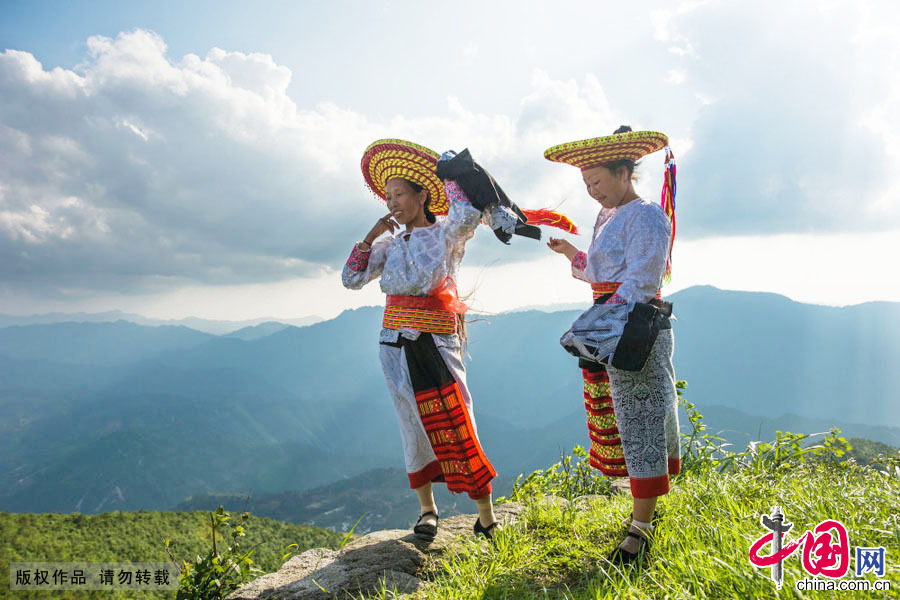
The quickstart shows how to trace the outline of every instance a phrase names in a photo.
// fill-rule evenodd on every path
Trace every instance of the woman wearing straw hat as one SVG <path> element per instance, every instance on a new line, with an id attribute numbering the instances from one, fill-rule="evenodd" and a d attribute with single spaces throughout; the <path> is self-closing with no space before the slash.
<path id="1" fill-rule="evenodd" d="M 580 251 L 567 241 L 551 238 L 548 247 L 570 259 L 573 276 L 591 283 L 595 304 L 659 303 L 659 289 L 670 271 L 670 256 L 674 231 L 675 166 L 666 135 L 651 131 L 634 131 L 623 125 L 613 135 L 557 145 L 545 151 L 545 158 L 579 167 L 589 195 L 601 205 L 588 252 Z M 672 363 L 673 333 L 666 320 L 641 371 L 629 371 L 580 359 L 585 385 L 585 398 L 591 442 L 590 464 L 608 476 L 628 476 L 634 502 L 630 530 L 610 558 L 627 562 L 635 559 L 648 547 L 657 498 L 669 491 L 669 475 L 680 472 L 676 387 Z M 640 198 L 631 184 L 636 161 L 644 155 L 666 148 L 666 175 L 662 206 Z"/>
<path id="2" fill-rule="evenodd" d="M 355 246 L 344 267 L 341 278 L 346 288 L 359 289 L 376 278 L 387 298 L 380 340 L 380 359 L 399 422 L 410 487 L 416 491 L 422 510 L 413 532 L 427 540 L 437 535 L 438 513 L 432 492 L 432 482 L 445 482 L 451 492 L 466 492 L 476 503 L 479 516 L 474 525 L 474 532 L 491 538 L 498 525 L 492 508 L 491 481 L 497 474 L 484 453 L 478 439 L 461 351 L 462 315 L 468 308 L 458 299 L 454 283 L 467 241 L 471 239 L 482 218 L 482 211 L 474 207 L 455 181 L 442 182 L 435 174 L 439 156 L 432 150 L 404 140 L 384 139 L 372 143 L 364 153 L 361 166 L 366 183 L 374 193 L 387 203 L 389 210 Z M 398 230 L 397 235 L 378 240 L 382 234 Z"/>

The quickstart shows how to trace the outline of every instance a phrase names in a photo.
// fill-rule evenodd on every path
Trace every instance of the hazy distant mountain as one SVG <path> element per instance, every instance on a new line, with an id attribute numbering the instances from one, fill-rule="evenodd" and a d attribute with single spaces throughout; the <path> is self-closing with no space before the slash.
<path id="1" fill-rule="evenodd" d="M 722 405 L 753 414 L 774 417 L 787 413 L 818 419 L 891 426 L 900 426 L 900 405 L 895 377 L 900 359 L 900 303 L 875 302 L 840 308 L 797 303 L 776 294 L 723 291 L 710 287 L 693 287 L 672 295 L 677 317 L 675 351 L 676 376 L 689 381 L 689 398 L 700 406 Z"/>
<path id="2" fill-rule="evenodd" d="M 0 327 L 7 327 L 17 325 L 51 324 L 68 322 L 87 323 L 112 322 L 123 320 L 142 325 L 151 326 L 169 325 L 174 326 L 184 326 L 199 331 L 216 335 L 227 334 L 245 328 L 267 323 L 278 322 L 288 325 L 300 327 L 321 321 L 319 316 L 310 316 L 293 319 L 275 319 L 266 317 L 242 321 L 225 321 L 204 319 L 193 317 L 181 319 L 155 319 L 121 311 L 108 311 L 100 313 L 49 313 L 37 315 L 20 316 L 0 314 Z"/>
<path id="3" fill-rule="evenodd" d="M 362 534 L 381 529 L 409 528 L 416 522 L 420 509 L 415 493 L 410 489 L 407 474 L 400 468 L 379 468 L 303 492 L 289 491 L 273 494 L 251 494 L 248 502 L 247 494 L 208 494 L 193 496 L 170 510 L 176 511 L 213 510 L 221 504 L 228 510 L 243 510 L 244 505 L 252 514 L 291 523 L 314 525 L 340 531 L 348 531 L 355 526 L 354 533 Z M 444 485 L 436 485 L 433 490 L 441 518 L 475 511 L 474 503 L 464 494 L 450 494 Z M 506 493 L 511 487 L 511 479 L 494 480 L 495 498 L 500 496 L 499 489 Z"/>
<path id="4" fill-rule="evenodd" d="M 732 408 L 720 406 L 707 406 L 701 411 L 710 433 L 716 433 L 730 442 L 735 448 L 742 449 L 752 440 L 769 440 L 774 439 L 776 431 L 789 431 L 797 433 L 826 433 L 833 427 L 839 427 L 844 437 L 864 438 L 900 448 L 900 427 L 880 425 L 867 425 L 840 420 L 806 417 L 789 413 L 771 416 L 752 415 Z"/>
<path id="5" fill-rule="evenodd" d="M 182 326 L 147 327 L 124 321 L 108 323 L 79 323 L 71 322 L 42 325 L 12 326 L 0 329 L 0 355 L 11 359 L 40 360 L 98 366 L 123 365 L 137 363 L 174 350 L 196 346 L 214 337 Z"/>
<path id="6" fill-rule="evenodd" d="M 212 510 L 221 504 L 229 510 L 249 510 L 255 515 L 293 523 L 314 525 L 347 532 L 355 525 L 355 532 L 363 534 L 374 530 L 411 527 L 417 517 L 419 505 L 414 493 L 409 487 L 406 473 L 398 468 L 379 468 L 305 491 L 287 491 L 274 494 L 250 494 L 232 493 L 200 494 L 186 500 L 171 509 L 175 511 Z M 717 434 L 733 444 L 732 450 L 743 450 L 750 439 L 774 440 L 775 430 L 815 433 L 827 431 L 834 423 L 788 415 L 773 421 L 721 407 L 710 407 L 704 415 L 704 421 L 709 427 L 708 433 Z M 510 432 L 483 431 L 488 454 L 496 464 L 509 464 L 509 455 L 501 452 L 499 446 L 512 443 L 506 450 L 520 452 L 537 440 L 558 439 L 561 443 L 572 442 L 573 432 L 582 431 L 584 419 L 580 411 L 546 428 L 504 438 L 504 444 L 497 444 Z M 847 425 L 842 433 L 850 439 L 857 454 L 894 454 L 900 444 L 900 428 Z M 466 496 L 450 494 L 442 484 L 434 487 L 436 502 L 442 518 L 473 511 L 471 502 Z M 526 473 L 539 466 L 545 468 L 560 459 L 559 451 L 545 448 L 542 454 L 528 456 L 522 461 L 530 463 Z M 518 472 L 514 471 L 503 473 L 493 481 L 494 497 L 509 495 Z M 884 437 L 896 441 L 891 445 L 852 437 L 863 436 L 869 439 Z M 561 448 L 569 455 L 571 447 Z"/>
<path id="7" fill-rule="evenodd" d="M 377 356 L 381 309 L 371 307 L 345 312 L 337 318 L 300 328 L 264 325 L 229 336 L 213 336 L 182 327 L 148 327 L 125 322 L 15 326 L 0 329 L 0 510 L 92 511 L 119 508 L 167 509 L 190 495 L 252 489 L 259 494 L 306 490 L 379 467 L 402 468 L 399 433 Z M 677 375 L 690 382 L 685 396 L 704 412 L 710 427 L 769 437 L 778 429 L 811 432 L 840 424 L 847 434 L 897 445 L 900 408 L 894 401 L 892 376 L 900 356 L 900 304 L 876 303 L 844 308 L 803 305 L 775 295 L 723 291 L 703 286 L 675 293 Z M 559 347 L 558 340 L 578 313 L 525 311 L 479 319 L 469 325 L 469 384 L 473 393 L 479 429 L 487 454 L 504 478 L 548 465 L 576 444 L 587 445 L 580 374 L 575 361 Z M 734 441 L 743 445 L 747 439 L 735 433 Z"/>
<path id="8" fill-rule="evenodd" d="M 900 360 L 900 303 L 872 303 L 842 308 L 802 304 L 774 294 L 723 291 L 710 287 L 693 287 L 670 296 L 675 308 L 675 362 L 677 378 L 689 381 L 688 398 L 700 407 L 716 405 L 734 408 L 747 413 L 776 417 L 787 412 L 813 418 L 900 427 L 900 406 L 892 377 Z M 558 340 L 577 315 L 578 311 L 552 313 L 526 312 L 504 314 L 471 324 L 469 379 L 479 409 L 525 427 L 560 418 L 579 406 L 582 390 L 575 361 L 559 348 Z"/>
<path id="9" fill-rule="evenodd" d="M 258 325 L 250 326 L 234 331 L 223 336 L 224 337 L 232 337 L 248 341 L 262 338 L 282 330 L 290 326 L 283 323 L 272 321 L 267 321 Z"/>

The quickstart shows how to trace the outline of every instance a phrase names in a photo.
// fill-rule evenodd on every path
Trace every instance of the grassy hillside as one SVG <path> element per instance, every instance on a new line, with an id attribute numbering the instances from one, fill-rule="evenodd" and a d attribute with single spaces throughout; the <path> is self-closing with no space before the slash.
<path id="1" fill-rule="evenodd" d="M 96 515 L 37 513 L 20 514 L 0 512 L 0 569 L 8 574 L 10 562 L 40 561 L 139 562 L 166 562 L 170 560 L 165 550 L 164 538 L 171 539 L 175 558 L 189 560 L 200 554 L 205 554 L 210 548 L 210 516 L 208 512 L 117 512 Z M 247 548 L 259 545 L 252 556 L 256 566 L 267 572 L 278 570 L 287 545 L 297 543 L 300 551 L 315 547 L 337 547 L 344 536 L 333 531 L 306 526 L 283 523 L 265 518 L 252 517 L 247 524 L 247 535 L 242 544 Z M 135 592 L 86 591 L 55 596 L 50 592 L 32 592 L 16 591 L 16 597 L 51 598 L 55 597 L 111 599 L 141 597 Z M 174 597 L 174 593 L 147 593 L 144 597 Z"/>
<path id="2" fill-rule="evenodd" d="M 900 579 L 900 453 L 876 459 L 883 469 L 860 465 L 854 460 L 844 460 L 848 444 L 834 432 L 810 445 L 809 436 L 781 433 L 774 442 L 756 444 L 739 453 L 728 452 L 704 432 L 701 416 L 688 405 L 694 432 L 685 439 L 684 472 L 673 479 L 673 489 L 657 506 L 661 519 L 655 531 L 651 550 L 638 564 L 623 566 L 610 563 L 606 558 L 624 536 L 632 502 L 629 496 L 610 495 L 608 483 L 582 462 L 570 458 L 517 484 L 511 499 L 527 505 L 521 520 L 501 533 L 493 545 L 470 542 L 453 549 L 426 566 L 431 581 L 414 595 L 420 599 L 565 598 L 575 600 L 602 598 L 881 598 L 896 597 Z M 794 527 L 787 537 L 791 541 L 826 519 L 837 519 L 847 527 L 850 549 L 850 570 L 843 580 L 855 579 L 855 547 L 886 547 L 886 577 L 893 591 L 797 592 L 795 582 L 808 577 L 798 558 L 803 548 L 784 562 L 784 586 L 778 592 L 770 577 L 770 568 L 756 569 L 749 561 L 749 546 L 766 532 L 760 524 L 760 515 L 770 513 L 779 504 Z M 871 582 L 877 578 L 871 573 L 862 576 Z M 390 598 L 387 589 L 379 597 Z"/>
<path id="3" fill-rule="evenodd" d="M 900 449 L 890 445 L 875 441 L 863 438 L 850 438 L 848 440 L 852 447 L 848 453 L 849 457 L 853 458 L 857 463 L 865 465 L 872 465 L 880 469 L 884 469 L 885 465 L 878 459 L 882 456 L 887 456 L 896 455 Z"/>
<path id="4" fill-rule="evenodd" d="M 712 470 L 690 473 L 680 478 L 674 490 L 659 505 L 664 516 L 655 533 L 654 547 L 641 565 L 622 567 L 609 564 L 605 558 L 626 533 L 623 524 L 631 509 L 630 498 L 616 496 L 597 500 L 585 511 L 577 511 L 565 506 L 541 504 L 539 494 L 526 498 L 525 526 L 509 528 L 492 548 L 471 544 L 434 567 L 434 582 L 417 596 L 432 599 L 556 598 L 583 599 L 606 598 L 836 598 L 835 592 L 796 592 L 793 585 L 806 575 L 795 555 L 784 562 L 784 586 L 778 594 L 766 568 L 757 570 L 748 562 L 748 546 L 765 532 L 758 523 L 761 513 L 770 513 L 774 504 L 782 505 L 799 534 L 828 518 L 839 519 L 848 529 L 851 546 L 885 546 L 893 595 L 900 587 L 900 526 L 898 522 L 900 477 L 887 478 L 857 467 L 827 467 L 804 465 L 778 474 L 722 473 Z M 839 597 L 856 598 L 897 597 L 873 592 L 842 592 Z"/>
<path id="5" fill-rule="evenodd" d="M 794 527 L 788 538 L 793 540 L 826 519 L 842 521 L 850 536 L 851 570 L 843 580 L 854 579 L 855 546 L 887 548 L 887 572 L 882 580 L 891 583 L 893 592 L 841 592 L 841 598 L 890 598 L 900 587 L 900 456 L 894 448 L 859 442 L 857 450 L 835 432 L 821 438 L 780 432 L 772 443 L 754 443 L 742 452 L 730 452 L 719 439 L 706 433 L 702 418 L 691 404 L 686 404 L 691 433 L 683 438 L 683 473 L 673 479 L 673 489 L 657 506 L 661 516 L 650 551 L 639 564 L 622 567 L 605 559 L 623 537 L 631 504 L 630 497 L 611 494 L 610 482 L 584 464 L 584 451 L 576 447 L 575 456 L 518 480 L 509 498 L 526 505 L 521 520 L 498 535 L 495 545 L 470 541 L 458 544 L 425 566 L 428 583 L 415 594 L 418 599 L 568 598 L 574 600 L 601 598 L 831 598 L 834 592 L 796 592 L 795 583 L 807 576 L 796 554 L 784 562 L 784 587 L 777 593 L 768 568 L 757 569 L 748 562 L 749 546 L 765 533 L 758 520 L 779 504 Z M 8 540 L 0 550 L 0 569 L 15 561 L 85 560 L 94 561 L 166 561 L 163 538 L 172 538 L 178 558 L 192 558 L 209 550 L 209 512 L 141 512 L 92 515 L 24 514 L 0 513 L 0 539 Z M 246 549 L 262 541 L 253 558 L 263 572 L 277 571 L 285 547 L 296 542 L 299 551 L 318 546 L 337 547 L 344 536 L 335 532 L 252 517 L 247 527 Z M 54 597 L 93 598 L 125 598 L 106 591 Z M 862 577 L 874 582 L 873 573 Z M 391 597 L 387 589 L 379 597 Z"/>

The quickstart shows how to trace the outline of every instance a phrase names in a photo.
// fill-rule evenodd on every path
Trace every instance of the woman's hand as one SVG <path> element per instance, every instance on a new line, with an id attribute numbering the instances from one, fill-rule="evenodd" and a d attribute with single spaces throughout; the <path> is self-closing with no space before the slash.
<path id="1" fill-rule="evenodd" d="M 391 218 L 393 213 L 389 213 L 378 220 L 364 239 L 359 245 L 361 250 L 365 251 L 371 248 L 371 246 L 377 238 L 389 230 L 392 234 L 395 229 L 401 227 Z"/>
<path id="2" fill-rule="evenodd" d="M 568 241 L 563 239 L 554 238 L 550 237 L 547 246 L 553 251 L 564 255 L 571 261 L 578 252 L 578 249 Z"/>

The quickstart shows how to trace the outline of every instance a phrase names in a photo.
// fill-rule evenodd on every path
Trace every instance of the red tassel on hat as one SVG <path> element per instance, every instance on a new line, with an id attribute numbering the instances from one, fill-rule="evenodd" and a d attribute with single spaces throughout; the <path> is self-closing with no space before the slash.
<path id="1" fill-rule="evenodd" d="M 671 281 L 672 259 L 672 253 L 676 231 L 675 208 L 676 184 L 676 164 L 674 155 L 670 148 L 666 145 L 665 150 L 665 164 L 664 181 L 661 196 L 661 206 L 664 211 L 670 220 L 672 229 L 671 233 L 669 253 L 668 253 L 664 278 L 665 282 Z"/>

